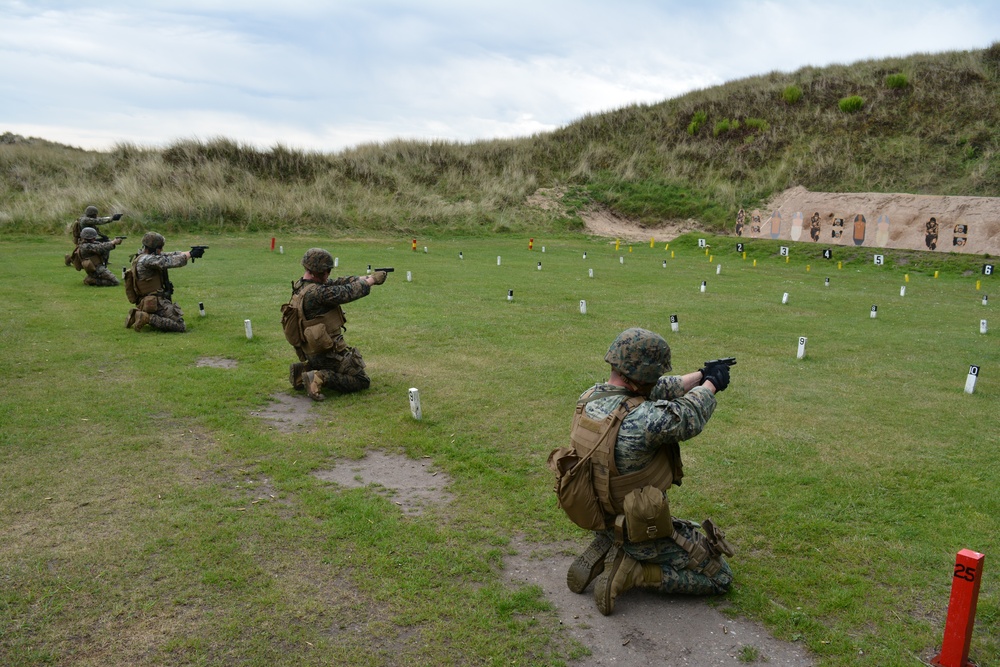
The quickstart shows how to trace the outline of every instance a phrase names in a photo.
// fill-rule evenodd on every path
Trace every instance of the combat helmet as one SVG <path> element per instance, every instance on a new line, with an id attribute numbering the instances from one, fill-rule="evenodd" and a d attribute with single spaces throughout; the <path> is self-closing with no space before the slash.
<path id="1" fill-rule="evenodd" d="M 96 240 L 99 235 L 96 229 L 90 227 L 86 227 L 81 230 L 80 235 L 81 240 L 89 241 Z"/>
<path id="2" fill-rule="evenodd" d="M 165 245 L 165 239 L 161 234 L 154 232 L 146 232 L 142 238 L 142 245 L 146 248 L 152 250 L 160 249 Z"/>
<path id="3" fill-rule="evenodd" d="M 648 384 L 656 382 L 661 375 L 672 370 L 670 349 L 666 340 L 658 334 L 641 328 L 630 328 L 618 335 L 611 345 L 604 360 L 629 379 L 635 382 Z"/>
<path id="4" fill-rule="evenodd" d="M 302 261 L 302 266 L 313 274 L 320 274 L 328 272 L 332 270 L 334 264 L 332 255 L 326 250 L 319 248 L 310 248 L 304 255 Z"/>
<path id="5" fill-rule="evenodd" d="M 96 218 L 98 214 L 98 210 L 97 207 L 91 205 L 86 207 L 84 215 L 89 218 Z"/>

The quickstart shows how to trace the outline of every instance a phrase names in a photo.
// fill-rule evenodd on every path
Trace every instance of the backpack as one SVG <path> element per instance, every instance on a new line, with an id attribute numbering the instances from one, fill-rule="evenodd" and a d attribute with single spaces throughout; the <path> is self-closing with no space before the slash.
<path id="1" fill-rule="evenodd" d="M 135 267 L 134 256 L 131 259 L 130 265 L 126 270 L 124 276 L 125 293 L 129 302 L 133 304 L 137 304 L 139 300 L 139 296 L 136 287 Z"/>

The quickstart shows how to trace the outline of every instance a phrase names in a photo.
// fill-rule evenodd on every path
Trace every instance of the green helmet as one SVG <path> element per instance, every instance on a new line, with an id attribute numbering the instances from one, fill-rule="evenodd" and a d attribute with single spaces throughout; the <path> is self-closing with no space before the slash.
<path id="1" fill-rule="evenodd" d="M 90 227 L 86 227 L 81 230 L 80 235 L 80 239 L 89 241 L 97 239 L 99 235 L 96 229 Z"/>
<path id="2" fill-rule="evenodd" d="M 154 232 L 146 232 L 142 238 L 142 245 L 146 248 L 152 250 L 161 249 L 165 243 L 165 239 L 161 234 Z"/>
<path id="3" fill-rule="evenodd" d="M 94 218 L 98 216 L 98 211 L 97 207 L 93 206 L 88 206 L 85 210 L 85 217 Z"/>
<path id="4" fill-rule="evenodd" d="M 302 261 L 303 267 L 314 274 L 319 274 L 328 272 L 332 270 L 334 263 L 332 255 L 326 250 L 319 248 L 310 248 L 304 255 Z"/>
<path id="5" fill-rule="evenodd" d="M 630 328 L 620 333 L 610 346 L 604 360 L 630 380 L 641 383 L 655 383 L 661 375 L 672 370 L 670 349 L 666 340 L 658 334 L 641 328 Z"/>

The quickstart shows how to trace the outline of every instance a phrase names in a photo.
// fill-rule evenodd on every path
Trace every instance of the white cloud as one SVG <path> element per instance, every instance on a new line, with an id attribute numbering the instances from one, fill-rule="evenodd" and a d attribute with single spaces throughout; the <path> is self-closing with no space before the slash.
<path id="1" fill-rule="evenodd" d="M 119 140 L 159 146 L 181 138 L 222 136 L 263 146 L 283 145 L 324 150 L 402 137 L 462 140 L 526 135 L 558 127 L 582 116 L 638 102 L 657 102 L 691 90 L 750 75 L 919 52 L 985 47 L 1000 33 L 1000 19 L 989 2 L 865 2 L 723 1 L 708 6 L 674 2 L 573 0 L 491 3 L 426 0 L 418 5 L 387 1 L 350 2 L 182 0 L 178 2 L 0 2 L 0 88 L 6 101 L 4 129 L 91 148 L 107 148 Z"/>

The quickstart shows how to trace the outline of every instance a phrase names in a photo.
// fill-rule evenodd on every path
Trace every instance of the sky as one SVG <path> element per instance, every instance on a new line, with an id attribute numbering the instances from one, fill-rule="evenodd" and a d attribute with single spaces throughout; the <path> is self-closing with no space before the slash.
<path id="1" fill-rule="evenodd" d="M 695 90 L 754 75 L 877 58 L 984 48 L 1000 39 L 1000 14 L 994 0 L 823 1 L 659 0 L 395 0 L 202 0 L 0 1 L 0 130 L 105 151 L 120 143 L 159 148 L 180 140 L 225 138 L 264 149 L 279 146 L 310 151 L 335 152 L 361 144 L 402 139 L 459 141 L 527 136 L 568 125 L 583 116 L 639 103 L 656 103 Z"/>

